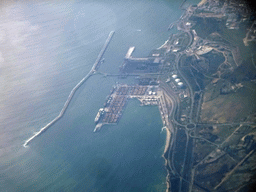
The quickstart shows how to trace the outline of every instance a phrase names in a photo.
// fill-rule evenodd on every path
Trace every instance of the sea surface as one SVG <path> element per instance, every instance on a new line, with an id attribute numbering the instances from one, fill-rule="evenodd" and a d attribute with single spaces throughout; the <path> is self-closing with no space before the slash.
<path id="1" fill-rule="evenodd" d="M 168 1 L 125 0 L 115 1 L 92 0 L 74 1 L 29 1 L 1 3 L 0 8 L 0 181 L 1 191 L 123 191 L 165 191 L 166 187 L 165 181 L 166 173 L 162 156 L 165 143 L 165 131 L 161 132 L 162 124 L 160 114 L 157 107 L 140 107 L 138 100 L 130 100 L 118 125 L 104 126 L 99 133 L 93 133 L 95 115 L 103 104 L 113 85 L 118 82 L 133 82 L 133 79 L 121 79 L 99 75 L 94 75 L 79 88 L 63 117 L 40 136 L 34 139 L 27 148 L 23 147 L 24 142 L 57 116 L 62 108 L 71 90 L 90 70 L 110 31 L 114 30 L 115 34 L 104 56 L 105 61 L 100 67 L 99 71 L 106 73 L 117 73 L 129 46 L 136 46 L 133 56 L 143 57 L 148 55 L 151 50 L 161 46 L 174 30 L 167 31 L 169 24 L 179 18 L 182 12 L 179 8 L 181 2 L 172 0 Z M 195 0 L 184 3 L 186 5 L 199 3 Z"/>

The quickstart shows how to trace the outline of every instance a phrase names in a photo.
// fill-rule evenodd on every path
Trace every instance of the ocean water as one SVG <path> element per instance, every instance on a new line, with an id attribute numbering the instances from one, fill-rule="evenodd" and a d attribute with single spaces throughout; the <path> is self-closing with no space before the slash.
<path id="1" fill-rule="evenodd" d="M 103 104 L 112 86 L 121 79 L 110 77 L 106 78 L 101 75 L 94 75 L 79 88 L 63 117 L 45 132 L 30 143 L 28 148 L 23 147 L 24 142 L 59 114 L 71 90 L 90 70 L 110 31 L 115 30 L 115 34 L 104 56 L 106 61 L 100 67 L 100 71 L 106 73 L 117 73 L 129 46 L 136 46 L 134 56 L 147 56 L 149 51 L 162 45 L 170 34 L 167 30 L 168 25 L 179 18 L 182 12 L 179 8 L 180 2 L 172 1 L 102 1 L 98 0 L 77 1 L 30 1 L 2 3 L 0 11 L 1 18 L 0 23 L 0 181 L 1 191 L 164 191 L 166 173 L 162 156 L 165 142 L 165 133 L 161 132 L 162 124 L 159 112 L 157 107 L 140 107 L 138 100 L 131 100 L 125 110 L 122 118 L 118 125 L 103 127 L 99 133 L 93 133 L 94 126 L 94 118 L 98 110 Z M 121 80 L 132 82 L 132 79 Z M 198 2 L 188 1 L 193 4 Z"/>

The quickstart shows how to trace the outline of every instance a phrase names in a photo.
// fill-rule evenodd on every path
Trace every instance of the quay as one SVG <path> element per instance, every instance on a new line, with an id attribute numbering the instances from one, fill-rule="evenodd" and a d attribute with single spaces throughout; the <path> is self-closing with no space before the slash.
<path id="1" fill-rule="evenodd" d="M 100 108 L 100 109 L 95 118 L 96 128 L 95 126 L 94 132 L 99 131 L 102 126 L 106 124 L 117 124 L 121 117 L 123 113 L 125 107 L 129 98 L 140 97 L 147 94 L 148 89 L 153 86 L 144 86 L 136 85 L 132 86 L 125 84 L 118 84 L 112 89 L 110 94 L 107 98 L 105 103 L 104 104 L 104 108 Z"/>
<path id="2" fill-rule="evenodd" d="M 133 47 L 130 47 L 127 52 L 124 59 L 127 61 L 132 62 L 149 62 L 150 60 L 151 59 L 147 57 L 145 58 L 135 58 L 131 56 L 135 49 L 134 45 Z"/>
<path id="3" fill-rule="evenodd" d="M 131 56 L 131 55 L 133 52 L 135 48 L 134 46 L 132 47 L 130 47 L 125 57 L 125 59 L 129 59 Z"/>
<path id="4" fill-rule="evenodd" d="M 135 49 L 134 45 L 133 47 L 130 47 L 127 52 L 124 59 L 127 61 L 132 62 L 148 62 L 149 60 L 149 58 L 135 58 L 131 56 Z"/>
<path id="5" fill-rule="evenodd" d="M 59 120 L 63 116 L 69 105 L 75 93 L 80 86 L 90 77 L 95 73 L 98 68 L 99 64 L 100 63 L 103 56 L 114 34 L 114 30 L 109 33 L 109 35 L 96 60 L 88 74 L 72 89 L 62 109 L 57 117 L 56 117 L 50 122 L 45 126 L 42 128 L 31 137 L 27 140 L 25 142 L 23 145 L 23 147 L 27 147 L 28 144 L 34 139 L 45 131 L 51 126 Z"/>
<path id="6" fill-rule="evenodd" d="M 120 74 L 124 75 L 129 74 L 140 74 L 145 73 L 149 74 L 153 73 L 157 73 L 159 72 L 164 61 L 162 56 L 158 53 L 156 54 L 152 54 L 147 57 L 143 57 L 137 58 L 138 57 L 133 57 L 132 54 L 135 49 L 135 47 L 130 47 L 127 52 L 124 58 L 123 64 L 120 66 L 119 70 Z M 166 43 L 168 42 L 167 40 Z"/>
<path id="7" fill-rule="evenodd" d="M 164 125 L 168 125 L 168 115 L 167 104 L 165 100 L 163 91 L 159 90 L 158 86 L 149 85 L 145 86 L 140 85 L 136 85 L 118 84 L 112 89 L 110 94 L 107 98 L 104 104 L 104 108 L 100 108 L 95 118 L 95 123 L 96 125 L 94 131 L 95 132 L 99 131 L 103 125 L 110 124 L 117 124 L 121 118 L 125 107 L 129 99 L 134 98 L 139 99 L 141 106 L 152 105 L 157 105 L 161 114 Z"/>

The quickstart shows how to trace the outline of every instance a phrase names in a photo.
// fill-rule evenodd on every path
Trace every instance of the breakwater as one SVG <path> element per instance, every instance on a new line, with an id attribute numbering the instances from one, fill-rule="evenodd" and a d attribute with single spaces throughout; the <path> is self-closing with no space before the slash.
<path id="1" fill-rule="evenodd" d="M 91 76 L 95 73 L 102 58 L 112 38 L 114 34 L 114 30 L 109 33 L 109 35 L 96 60 L 88 74 L 72 89 L 64 105 L 58 116 L 56 117 L 50 122 L 45 126 L 42 128 L 31 137 L 27 140 L 25 142 L 23 145 L 25 147 L 35 138 L 41 134 L 45 131 L 52 125 L 56 122 L 63 116 L 75 93 L 80 86 Z"/>

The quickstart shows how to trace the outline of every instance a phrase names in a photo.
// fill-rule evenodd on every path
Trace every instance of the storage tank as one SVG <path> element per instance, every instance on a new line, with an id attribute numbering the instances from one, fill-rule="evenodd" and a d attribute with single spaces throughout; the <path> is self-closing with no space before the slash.
<path id="1" fill-rule="evenodd" d="M 178 75 L 174 74 L 173 73 L 172 78 L 176 79 L 174 78 L 177 78 L 177 76 Z"/>

